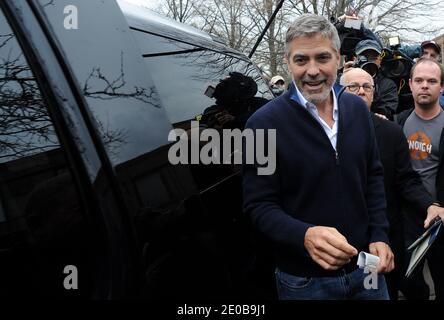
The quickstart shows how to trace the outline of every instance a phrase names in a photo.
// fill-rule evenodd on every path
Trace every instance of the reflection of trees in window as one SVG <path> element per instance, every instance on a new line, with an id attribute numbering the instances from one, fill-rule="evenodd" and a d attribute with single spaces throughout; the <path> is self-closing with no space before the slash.
<path id="1" fill-rule="evenodd" d="M 9 47 L 15 43 L 11 40 L 15 38 L 13 34 L 0 35 L 0 49 L 4 52 L 8 52 L 5 58 L 0 58 L 0 160 L 21 157 L 35 153 L 42 152 L 58 147 L 58 142 L 53 130 L 49 116 L 35 79 L 29 67 L 25 61 L 22 52 L 13 57 L 13 48 Z"/>
<path id="2" fill-rule="evenodd" d="M 46 106 L 35 78 L 21 51 L 17 53 L 18 45 L 13 34 L 0 34 L 0 48 L 1 52 L 0 65 L 0 162 L 4 162 L 38 153 L 42 153 L 58 147 L 59 143 Z M 159 109 L 160 104 L 152 86 L 149 90 L 143 88 L 135 87 L 130 91 L 124 92 L 126 84 L 123 69 L 123 60 L 121 66 L 121 73 L 117 79 L 110 80 L 101 72 L 100 68 L 94 68 L 84 86 L 85 96 L 98 99 L 135 98 Z M 106 124 L 104 124 L 96 117 L 97 124 L 103 141 L 111 156 L 116 155 L 123 144 L 127 143 L 128 134 L 122 129 L 112 129 Z M 106 85 L 99 89 L 93 89 L 89 82 L 93 77 L 98 79 Z"/>
<path id="3" fill-rule="evenodd" d="M 191 66 L 196 70 L 190 78 L 194 80 L 207 83 L 221 80 L 225 78 L 233 71 L 239 72 L 254 79 L 258 85 L 258 94 L 269 96 L 268 88 L 264 88 L 260 85 L 263 81 L 261 76 L 250 62 L 242 60 L 240 57 L 233 56 L 230 52 L 222 53 L 202 48 L 193 47 L 188 44 L 182 43 L 172 39 L 159 38 L 158 40 L 165 48 L 164 52 L 144 55 L 145 58 L 151 57 L 168 56 L 178 59 L 180 65 L 186 68 Z"/>
<path id="4" fill-rule="evenodd" d="M 160 101 L 153 85 L 148 89 L 136 86 L 130 91 L 126 91 L 126 84 L 125 78 L 123 58 L 123 51 L 121 57 L 120 75 L 115 80 L 108 79 L 102 72 L 101 67 L 94 67 L 85 82 L 83 89 L 84 95 L 94 99 L 107 100 L 118 98 L 130 98 L 138 100 L 160 109 Z M 95 80 L 93 87 L 90 82 L 93 80 Z M 125 91 L 122 91 L 123 88 Z"/>
<path id="5" fill-rule="evenodd" d="M 113 158 L 117 156 L 120 152 L 122 146 L 128 142 L 128 133 L 125 129 L 112 130 L 107 126 L 105 127 L 101 121 L 96 117 L 95 117 L 97 124 L 102 140 L 108 151 L 109 155 Z"/>
<path id="6" fill-rule="evenodd" d="M 204 51 L 196 54 L 192 63 L 196 67 L 202 71 L 197 73 L 194 77 L 200 80 L 207 81 L 216 79 L 221 80 L 227 77 L 229 73 L 234 71 L 250 77 L 258 84 L 258 92 L 262 95 L 268 93 L 260 90 L 261 86 L 259 84 L 263 82 L 261 75 L 257 71 L 254 66 L 250 63 L 233 56 L 209 51 Z M 205 71 L 209 73 L 206 76 Z"/>
<path id="7" fill-rule="evenodd" d="M 258 84 L 258 93 L 262 96 L 269 95 L 268 88 L 263 89 L 260 85 L 263 81 L 261 76 L 252 64 L 241 59 L 227 54 L 218 53 L 212 51 L 207 50 L 203 51 L 197 52 L 187 54 L 186 61 L 184 64 L 190 64 L 191 61 L 192 66 L 200 70 L 193 75 L 193 79 L 206 82 L 210 81 L 221 80 L 227 77 L 229 73 L 234 71 L 250 77 Z"/>
<path id="8" fill-rule="evenodd" d="M 154 86 L 149 87 L 148 89 L 137 86 L 129 89 L 125 77 L 123 55 L 122 51 L 121 56 L 120 73 L 118 77 L 114 79 L 106 76 L 102 71 L 100 67 L 94 67 L 85 81 L 83 88 L 83 95 L 89 98 L 101 100 L 111 100 L 121 98 L 137 100 L 156 108 L 161 108 L 160 100 Z M 92 110 L 94 117 L 98 124 L 98 128 L 103 141 L 107 148 L 109 155 L 113 158 L 119 154 L 122 146 L 128 142 L 130 134 L 129 130 L 121 129 L 116 129 L 110 130 L 109 125 L 110 121 L 104 119 L 96 114 L 93 107 Z"/>
<path id="9" fill-rule="evenodd" d="M 0 49 L 7 45 L 8 42 L 13 38 L 14 38 L 14 35 L 10 33 L 8 34 L 0 34 Z"/>
<path id="10" fill-rule="evenodd" d="M 44 1 L 42 0 L 41 3 L 42 6 L 44 7 L 52 5 L 52 6 L 56 5 L 54 3 L 54 0 L 46 0 Z"/>

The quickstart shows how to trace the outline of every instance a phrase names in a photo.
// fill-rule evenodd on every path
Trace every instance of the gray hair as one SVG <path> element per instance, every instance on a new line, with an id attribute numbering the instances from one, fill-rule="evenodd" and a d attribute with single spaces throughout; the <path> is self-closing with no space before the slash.
<path id="1" fill-rule="evenodd" d="M 341 45 L 337 30 L 334 25 L 325 18 L 325 17 L 313 14 L 303 14 L 296 19 L 290 26 L 287 32 L 286 37 L 285 52 L 285 56 L 288 60 L 290 53 L 290 45 L 293 40 L 297 38 L 304 37 L 311 37 L 319 33 L 323 37 L 332 41 L 333 48 L 336 52 L 340 49 Z"/>

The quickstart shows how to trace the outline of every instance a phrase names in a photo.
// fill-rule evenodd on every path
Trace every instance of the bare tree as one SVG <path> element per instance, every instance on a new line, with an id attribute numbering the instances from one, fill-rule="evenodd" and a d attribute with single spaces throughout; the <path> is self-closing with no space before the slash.
<path id="1" fill-rule="evenodd" d="M 195 15 L 195 3 L 193 6 L 193 0 L 166 0 L 164 4 L 163 10 L 166 15 L 180 22 L 185 23 L 189 22 Z"/>
<path id="2" fill-rule="evenodd" d="M 14 35 L 10 34 L 0 34 L 0 162 L 9 161 L 61 147 L 58 139 L 45 101 L 41 93 L 36 78 L 21 51 L 13 50 L 18 47 Z M 123 71 L 123 59 L 121 65 L 121 73 L 117 79 L 109 79 L 101 72 L 100 68 L 94 68 L 85 83 L 83 89 L 83 94 L 89 98 L 105 100 L 123 98 L 135 99 L 146 103 L 154 107 L 160 107 L 153 88 L 146 89 L 137 87 L 127 88 Z M 127 142 L 128 134 L 123 130 L 110 128 L 102 124 L 96 116 L 97 125 L 103 141 L 112 156 L 116 154 L 121 146 Z M 94 79 L 94 85 L 89 83 Z"/>
<path id="3" fill-rule="evenodd" d="M 286 75 L 286 68 L 283 61 L 285 45 L 285 33 L 291 21 L 291 18 L 295 16 L 293 9 L 293 5 L 290 1 L 286 1 L 276 17 L 272 22 L 264 37 L 262 44 L 258 48 L 253 59 L 261 68 L 264 73 L 269 77 L 278 74 Z M 260 34 L 270 20 L 280 0 L 248 0 L 248 11 L 250 18 L 254 21 L 255 25 L 254 31 L 251 35 L 256 39 Z"/>
<path id="4" fill-rule="evenodd" d="M 433 0 L 425 2 L 421 2 L 414 0 L 313 0 L 305 0 L 295 1 L 289 0 L 292 4 L 295 11 L 301 14 L 310 12 L 334 18 L 336 19 L 344 14 L 351 15 L 353 14 L 362 17 L 368 28 L 379 33 L 386 34 L 409 33 L 411 34 L 436 33 L 438 30 L 429 24 L 431 12 L 439 8 L 441 1 Z M 415 18 L 417 22 L 412 21 Z"/>
<path id="5" fill-rule="evenodd" d="M 410 40 L 412 35 L 421 35 L 428 34 L 432 37 L 438 36 L 439 29 L 433 26 L 430 19 L 430 13 L 439 9 L 442 5 L 442 1 L 435 1 L 421 2 L 413 0 L 380 0 L 378 1 L 372 1 L 371 5 L 368 5 L 362 12 L 368 24 L 369 28 L 383 35 L 388 35 L 401 34 L 406 40 Z"/>
<path id="6" fill-rule="evenodd" d="M 196 11 L 199 15 L 198 26 L 202 29 L 208 32 L 216 35 L 225 40 L 229 46 L 237 50 L 245 52 L 249 48 L 251 48 L 254 44 L 251 34 L 254 30 L 255 24 L 248 14 L 247 2 L 240 0 L 208 0 L 198 3 L 195 7 Z"/>
<path id="7" fill-rule="evenodd" d="M 356 15 L 363 18 L 366 27 L 385 38 L 389 35 L 399 34 L 406 41 L 412 40 L 415 35 L 424 37 L 425 33 L 431 38 L 438 36 L 438 31 L 430 22 L 430 15 L 439 8 L 440 0 L 430 0 L 426 2 L 419 2 L 415 0 L 286 0 L 283 7 L 266 34 L 253 59 L 268 76 L 276 74 L 284 74 L 286 70 L 283 60 L 285 41 L 285 33 L 291 21 L 301 14 L 306 13 L 314 13 L 336 19 L 343 15 Z M 185 2 L 192 5 L 194 15 L 189 17 L 187 22 L 199 28 L 222 38 L 231 47 L 248 54 L 271 16 L 279 0 L 189 0 Z M 180 3 L 172 0 L 166 2 L 162 5 L 166 10 L 169 2 Z M 178 19 L 171 11 L 168 16 Z"/>

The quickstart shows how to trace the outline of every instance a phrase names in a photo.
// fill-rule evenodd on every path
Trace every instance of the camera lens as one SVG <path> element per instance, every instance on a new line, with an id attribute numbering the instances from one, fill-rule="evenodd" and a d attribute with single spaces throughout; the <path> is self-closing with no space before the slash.
<path id="1" fill-rule="evenodd" d="M 378 66 L 374 63 L 372 62 L 368 62 L 363 64 L 362 63 L 361 69 L 365 70 L 368 73 L 374 78 L 377 74 L 378 70 Z"/>
<path id="2" fill-rule="evenodd" d="M 391 64 L 390 72 L 393 77 L 401 77 L 404 73 L 406 68 L 405 65 L 402 60 L 396 60 L 398 61 L 393 61 L 392 66 Z"/>

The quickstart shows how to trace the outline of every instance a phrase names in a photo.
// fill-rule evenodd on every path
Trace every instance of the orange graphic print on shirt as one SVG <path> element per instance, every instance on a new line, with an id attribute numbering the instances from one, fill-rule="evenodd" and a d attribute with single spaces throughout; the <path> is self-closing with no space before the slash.
<path id="1" fill-rule="evenodd" d="M 431 140 L 424 132 L 420 131 L 414 133 L 407 138 L 409 147 L 410 153 L 411 158 L 415 160 L 423 160 L 427 158 L 431 153 L 432 151 L 432 147 Z"/>

